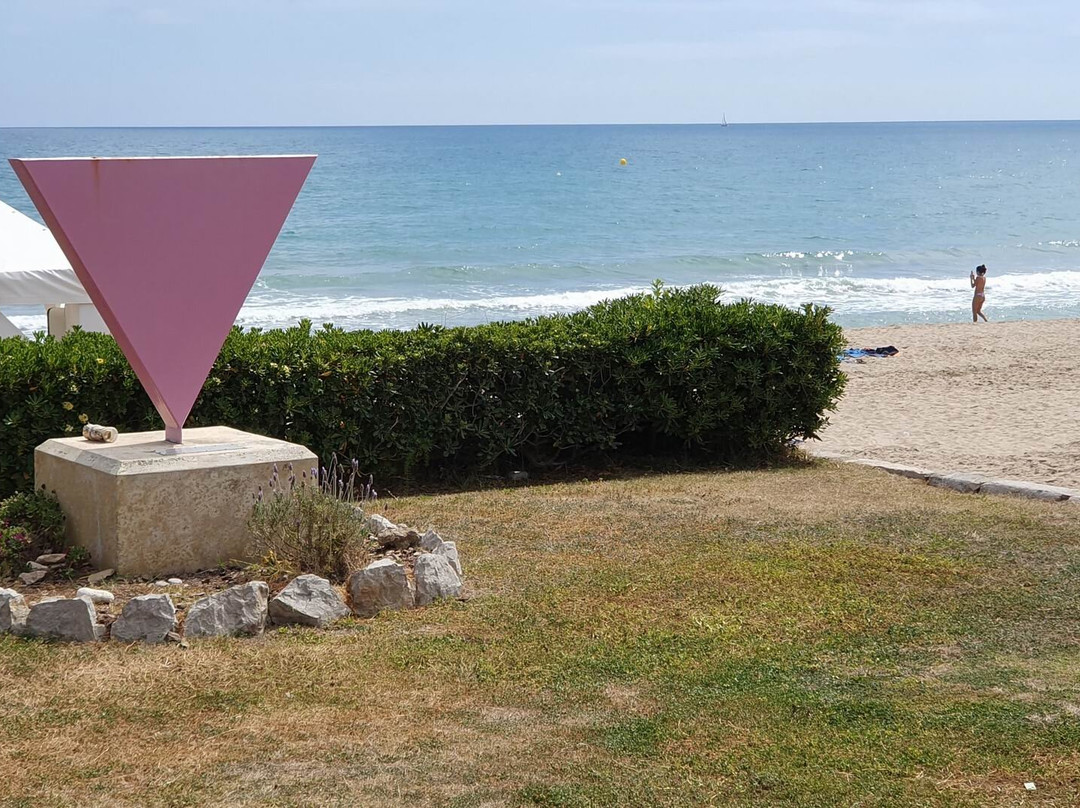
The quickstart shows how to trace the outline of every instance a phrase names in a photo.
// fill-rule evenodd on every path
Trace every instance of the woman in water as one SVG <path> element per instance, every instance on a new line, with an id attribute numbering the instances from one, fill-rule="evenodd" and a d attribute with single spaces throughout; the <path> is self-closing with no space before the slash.
<path id="1" fill-rule="evenodd" d="M 977 323 L 980 315 L 985 322 L 989 322 L 982 311 L 985 300 L 985 290 L 987 267 L 984 265 L 979 265 L 974 272 L 970 274 L 970 281 L 971 287 L 975 290 L 972 302 L 972 312 L 973 322 Z"/>

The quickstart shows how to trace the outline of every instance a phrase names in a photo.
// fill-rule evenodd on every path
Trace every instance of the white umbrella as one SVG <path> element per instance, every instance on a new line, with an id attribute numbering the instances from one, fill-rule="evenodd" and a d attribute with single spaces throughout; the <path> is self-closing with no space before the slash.
<path id="1" fill-rule="evenodd" d="M 36 305 L 47 306 L 72 303 L 89 304 L 90 300 L 52 234 L 45 226 L 0 201 L 0 306 Z M 0 313 L 0 336 L 12 336 L 22 333 Z"/>

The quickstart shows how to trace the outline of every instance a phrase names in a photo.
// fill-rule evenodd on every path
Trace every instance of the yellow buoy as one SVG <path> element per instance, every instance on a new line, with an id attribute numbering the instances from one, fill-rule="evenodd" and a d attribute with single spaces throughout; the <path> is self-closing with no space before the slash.
<path id="1" fill-rule="evenodd" d="M 628 162 L 626 158 L 621 158 L 619 162 L 620 162 L 620 165 L 625 166 L 629 163 Z"/>

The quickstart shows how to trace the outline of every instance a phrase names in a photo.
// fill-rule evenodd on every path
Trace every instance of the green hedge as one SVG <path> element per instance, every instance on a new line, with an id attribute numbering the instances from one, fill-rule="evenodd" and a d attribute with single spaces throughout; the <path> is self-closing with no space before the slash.
<path id="1" fill-rule="evenodd" d="M 187 426 L 223 424 L 300 443 L 327 459 L 337 451 L 384 482 L 458 477 L 579 460 L 639 455 L 754 461 L 774 455 L 793 437 L 815 435 L 845 383 L 837 359 L 843 336 L 824 308 L 807 306 L 799 311 L 751 302 L 719 303 L 719 289 L 709 286 L 661 290 L 608 302 L 572 315 L 449 329 L 424 325 L 410 331 L 348 332 L 327 327 L 313 331 L 308 323 L 285 331 L 231 331 Z M 34 447 L 48 437 L 79 434 L 83 418 L 129 430 L 162 429 L 161 422 L 112 337 L 76 332 L 63 339 L 0 340 L 0 495 L 31 485 Z"/>

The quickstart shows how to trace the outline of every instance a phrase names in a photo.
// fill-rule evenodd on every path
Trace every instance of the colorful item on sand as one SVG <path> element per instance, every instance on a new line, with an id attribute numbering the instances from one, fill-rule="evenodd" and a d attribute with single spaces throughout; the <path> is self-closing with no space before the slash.
<path id="1" fill-rule="evenodd" d="M 840 361 L 858 359 L 869 357 L 888 357 L 898 354 L 899 350 L 893 346 L 884 346 L 886 347 L 871 348 L 847 349 L 841 352 Z"/>
<path id="2" fill-rule="evenodd" d="M 316 159 L 305 156 L 14 159 L 10 162 L 166 424 L 166 440 L 181 443 L 181 431 L 227 335 Z"/>

